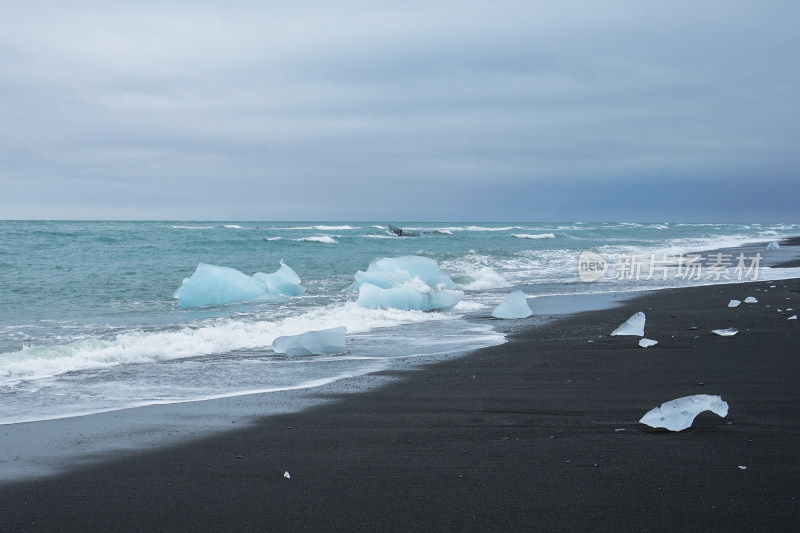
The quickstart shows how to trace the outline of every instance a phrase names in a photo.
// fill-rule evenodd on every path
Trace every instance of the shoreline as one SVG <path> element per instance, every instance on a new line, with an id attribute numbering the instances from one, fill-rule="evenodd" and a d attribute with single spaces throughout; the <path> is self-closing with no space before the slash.
<path id="1" fill-rule="evenodd" d="M 34 480 L 3 483 L 1 528 L 12 530 L 117 529 L 189 530 L 295 529 L 370 530 L 425 528 L 460 530 L 557 529 L 634 530 L 784 529 L 800 519 L 800 471 L 794 459 L 800 424 L 796 416 L 800 398 L 800 358 L 796 358 L 797 324 L 776 309 L 800 307 L 800 279 L 689 287 L 644 293 L 613 309 L 578 313 L 530 327 L 506 323 L 508 343 L 404 372 L 378 373 L 383 386 L 353 395 L 334 395 L 315 389 L 306 394 L 321 403 L 298 412 L 253 417 L 248 427 L 134 453 L 105 450 L 94 464 L 76 464 L 70 472 Z M 642 426 L 637 420 L 652 407 L 688 394 L 717 394 L 731 405 L 726 420 L 704 412 L 687 431 L 673 433 Z M 639 309 L 647 315 L 645 337 L 660 341 L 654 348 L 639 348 L 638 337 L 608 337 L 609 332 Z M 727 308 L 727 301 L 756 295 L 760 303 Z M 736 337 L 717 337 L 711 329 L 738 327 Z"/>

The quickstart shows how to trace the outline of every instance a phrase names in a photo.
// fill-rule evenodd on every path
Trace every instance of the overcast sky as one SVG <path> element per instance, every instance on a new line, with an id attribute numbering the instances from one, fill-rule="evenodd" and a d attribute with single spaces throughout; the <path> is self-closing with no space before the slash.
<path id="1" fill-rule="evenodd" d="M 800 8 L 798 0 L 546 1 L 226 1 L 31 1 L 0 4 L 0 218 L 234 219 L 267 220 L 493 220 L 800 221 Z"/>

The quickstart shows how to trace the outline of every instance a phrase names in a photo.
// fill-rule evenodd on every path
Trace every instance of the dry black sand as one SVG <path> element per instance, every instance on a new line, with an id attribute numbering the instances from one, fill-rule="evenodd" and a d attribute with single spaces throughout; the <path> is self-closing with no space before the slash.
<path id="1" fill-rule="evenodd" d="M 268 417 L 243 430 L 75 470 L 58 477 L 0 485 L 0 531 L 353 531 L 409 530 L 540 531 L 794 531 L 800 516 L 800 321 L 786 319 L 800 309 L 800 280 L 658 291 L 612 310 L 578 314 L 534 329 L 519 320 L 509 343 L 407 374 L 392 384 L 299 413 Z M 718 394 L 731 405 L 728 418 L 702 413 L 690 429 L 677 433 L 652 429 L 637 422 L 645 412 L 667 400 L 694 394 Z M 646 337 L 660 341 L 656 347 L 640 349 L 637 337 L 608 337 L 608 333 L 639 309 L 647 314 Z M 760 302 L 728 309 L 728 300 L 755 296 Z M 710 330 L 732 327 L 740 330 L 733 338 L 714 335 Z"/>

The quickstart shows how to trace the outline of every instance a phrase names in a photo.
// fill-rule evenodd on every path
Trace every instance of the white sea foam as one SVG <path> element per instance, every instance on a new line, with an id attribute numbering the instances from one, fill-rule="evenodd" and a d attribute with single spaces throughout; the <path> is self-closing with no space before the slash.
<path id="1" fill-rule="evenodd" d="M 351 230 L 360 229 L 360 226 L 342 225 L 312 225 L 308 226 L 277 227 L 275 227 L 270 229 L 289 230 L 306 230 L 329 231 Z"/>
<path id="2" fill-rule="evenodd" d="M 436 230 L 449 233 L 466 231 L 471 232 L 497 232 L 508 231 L 518 229 L 525 229 L 524 227 L 518 226 L 493 227 L 477 226 L 472 225 L 470 226 L 453 226 L 438 228 Z M 428 228 L 409 228 L 407 229 L 420 230 L 424 230 Z"/>
<path id="3" fill-rule="evenodd" d="M 490 267 L 484 267 L 478 270 L 471 270 L 460 275 L 452 276 L 459 287 L 465 290 L 474 291 L 486 290 L 509 287 L 511 285 L 505 278 Z"/>
<path id="4" fill-rule="evenodd" d="M 193 229 L 191 230 L 198 229 L 213 229 L 213 226 L 196 226 L 176 225 L 175 225 L 170 226 L 174 229 Z"/>
<path id="5" fill-rule="evenodd" d="M 350 302 L 313 309 L 301 315 L 291 316 L 275 321 L 260 320 L 222 319 L 199 327 L 183 327 L 177 330 L 155 331 L 128 330 L 108 338 L 86 338 L 54 346 L 28 346 L 16 352 L 4 353 L 0 362 L 0 384 L 6 385 L 28 380 L 53 376 L 76 371 L 121 365 L 173 360 L 251 349 L 266 349 L 279 336 L 300 334 L 313 329 L 324 329 L 346 326 L 348 333 L 364 333 L 375 329 L 414 323 L 453 319 L 452 315 L 393 309 L 367 309 Z"/>
<path id="6" fill-rule="evenodd" d="M 316 236 L 293 239 L 297 242 L 314 242 L 326 244 L 338 244 L 338 242 L 332 237 L 328 235 L 321 236 Z"/>
<path id="7" fill-rule="evenodd" d="M 533 239 L 537 240 L 540 239 L 544 239 L 555 238 L 555 235 L 552 233 L 544 233 L 540 234 L 512 234 L 511 236 L 516 238 L 525 239 Z"/>

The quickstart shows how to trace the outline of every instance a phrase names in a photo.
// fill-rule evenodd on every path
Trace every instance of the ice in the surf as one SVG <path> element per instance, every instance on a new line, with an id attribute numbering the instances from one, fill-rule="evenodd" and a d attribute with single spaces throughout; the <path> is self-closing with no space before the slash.
<path id="1" fill-rule="evenodd" d="M 300 279 L 292 269 L 282 263 L 278 271 L 271 274 L 258 273 L 250 276 L 230 267 L 199 263 L 192 277 L 186 278 L 174 294 L 180 307 L 188 308 L 257 301 L 264 302 L 284 302 L 288 300 L 287 296 L 301 295 L 304 290 L 300 284 Z"/>
<path id="2" fill-rule="evenodd" d="M 446 310 L 451 309 L 463 298 L 463 292 L 456 290 L 443 290 L 424 292 L 410 285 L 385 289 L 369 283 L 363 283 L 359 289 L 358 305 L 367 308 L 376 308 L 427 311 Z"/>
<path id="3" fill-rule="evenodd" d="M 305 290 L 301 283 L 301 278 L 287 265 L 281 261 L 279 270 L 271 274 L 259 273 L 254 274 L 253 278 L 265 285 L 267 290 L 271 294 L 280 294 L 288 296 L 297 296 L 303 294 Z"/>
<path id="4" fill-rule="evenodd" d="M 510 293 L 492 312 L 492 317 L 503 319 L 517 319 L 526 318 L 532 314 L 532 312 L 528 304 L 524 292 L 517 290 Z"/>
<path id="5" fill-rule="evenodd" d="M 690 427 L 697 415 L 705 411 L 710 411 L 724 418 L 728 413 L 729 406 L 720 396 L 704 395 L 693 395 L 669 401 L 649 411 L 641 418 L 639 422 L 654 428 L 663 428 L 673 431 L 680 431 Z"/>
<path id="6" fill-rule="evenodd" d="M 651 339 L 643 338 L 639 341 L 639 345 L 644 348 L 647 348 L 658 344 L 658 341 L 653 340 Z"/>
<path id="7" fill-rule="evenodd" d="M 346 327 L 342 326 L 321 330 L 309 331 L 298 335 L 282 336 L 275 339 L 272 344 L 273 350 L 277 353 L 285 354 L 289 356 L 320 355 L 330 355 L 344 353 L 346 350 Z"/>
<path id="8" fill-rule="evenodd" d="M 383 258 L 373 261 L 366 271 L 357 271 L 354 276 L 356 281 L 348 289 L 355 290 L 360 288 L 362 284 L 367 283 L 386 289 L 393 288 L 410 282 L 416 278 L 423 282 L 428 286 L 434 289 L 456 289 L 454 281 L 445 273 L 441 270 L 436 260 L 420 256 L 404 256 L 393 258 Z"/>
<path id="9" fill-rule="evenodd" d="M 613 336 L 644 336 L 644 330 L 646 318 L 644 312 L 638 312 L 633 315 L 625 322 L 613 331 L 610 335 Z"/>
<path id="10" fill-rule="evenodd" d="M 348 289 L 359 289 L 358 305 L 367 308 L 390 308 L 408 310 L 430 311 L 452 309 L 463 297 L 463 292 L 457 290 L 454 281 L 440 269 L 436 260 L 418 256 L 405 256 L 394 258 L 383 258 L 372 262 L 366 271 L 358 271 L 354 276 L 356 280 Z"/>
<path id="11" fill-rule="evenodd" d="M 767 246 L 767 250 L 778 250 L 780 247 L 779 243 L 776 241 L 771 241 Z"/>

